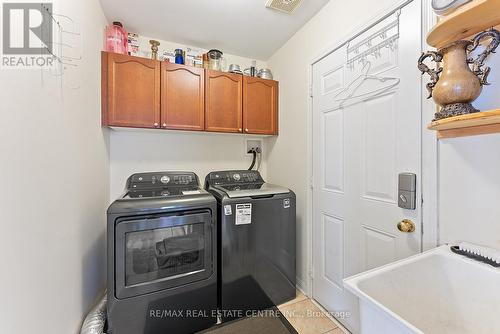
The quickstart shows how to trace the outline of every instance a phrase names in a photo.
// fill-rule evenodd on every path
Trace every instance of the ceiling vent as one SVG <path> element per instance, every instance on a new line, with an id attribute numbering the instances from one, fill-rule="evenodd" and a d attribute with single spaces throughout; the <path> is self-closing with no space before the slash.
<path id="1" fill-rule="evenodd" d="M 268 0 L 266 4 L 266 7 L 274 9 L 279 11 L 284 12 L 289 14 L 293 12 L 299 4 L 300 4 L 301 0 Z"/>

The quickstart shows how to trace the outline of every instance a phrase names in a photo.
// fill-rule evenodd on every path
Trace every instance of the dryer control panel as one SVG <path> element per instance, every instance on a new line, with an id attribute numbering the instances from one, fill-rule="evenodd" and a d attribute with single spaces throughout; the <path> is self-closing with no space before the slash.
<path id="1" fill-rule="evenodd" d="M 217 186 L 218 185 L 240 184 L 244 184 L 265 183 L 258 171 L 244 170 L 238 170 L 236 171 L 231 171 L 213 172 L 209 174 L 208 181 L 211 185 Z"/>
<path id="2" fill-rule="evenodd" d="M 163 188 L 183 186 L 187 186 L 198 187 L 199 183 L 198 179 L 195 173 L 189 172 L 153 172 L 149 173 L 140 173 L 134 174 L 129 177 L 127 184 L 127 189 L 131 190 L 154 188 Z"/>

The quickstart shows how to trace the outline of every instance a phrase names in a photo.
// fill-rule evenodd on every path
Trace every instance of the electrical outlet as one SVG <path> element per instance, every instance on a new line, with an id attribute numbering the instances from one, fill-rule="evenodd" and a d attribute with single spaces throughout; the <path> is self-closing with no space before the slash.
<path id="1" fill-rule="evenodd" d="M 262 152 L 262 142 L 261 140 L 257 140 L 251 139 L 253 140 L 247 140 L 246 143 L 246 152 L 247 154 L 251 154 L 252 153 L 248 153 L 251 149 L 255 149 L 256 148 L 260 149 L 261 154 Z"/>

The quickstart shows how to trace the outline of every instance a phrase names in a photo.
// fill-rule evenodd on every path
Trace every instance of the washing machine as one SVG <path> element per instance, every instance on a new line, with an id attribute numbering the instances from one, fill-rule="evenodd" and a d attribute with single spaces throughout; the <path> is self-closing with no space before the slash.
<path id="1" fill-rule="evenodd" d="M 110 205 L 107 214 L 108 307 L 108 334 L 127 334 L 192 333 L 212 326 L 217 320 L 217 265 L 216 256 L 217 234 L 216 220 L 217 214 L 215 197 L 200 187 L 198 176 L 190 172 L 154 172 L 133 174 L 128 178 L 124 194 Z"/>
<path id="2" fill-rule="evenodd" d="M 296 196 L 290 189 L 265 182 L 258 171 L 234 170 L 232 171 L 219 171 L 208 174 L 205 181 L 205 188 L 217 198 L 218 227 L 218 303 L 222 322 L 251 315 L 258 310 L 262 310 L 295 298 L 296 290 Z"/>

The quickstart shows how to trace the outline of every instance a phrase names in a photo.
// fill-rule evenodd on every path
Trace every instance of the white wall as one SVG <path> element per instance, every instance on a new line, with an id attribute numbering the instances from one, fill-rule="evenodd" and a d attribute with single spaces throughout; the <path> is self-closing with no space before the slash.
<path id="1" fill-rule="evenodd" d="M 440 187 L 439 201 L 440 243 L 464 240 L 500 248 L 500 134 L 489 135 L 442 140 L 439 145 L 440 153 Z"/>
<path id="2" fill-rule="evenodd" d="M 152 130 L 122 130 L 116 131 L 112 130 L 110 137 L 110 202 L 118 197 L 123 191 L 127 177 L 136 172 L 180 170 L 196 172 L 202 184 L 205 177 L 211 171 L 231 169 L 246 169 L 251 165 L 252 156 L 246 153 L 246 139 L 261 139 L 258 137 L 233 134 L 220 134 L 174 131 Z M 266 163 L 264 159 L 261 168 L 262 175 L 266 178 Z M 266 146 L 262 150 L 266 152 Z"/>
<path id="3" fill-rule="evenodd" d="M 333 46 L 344 38 L 356 28 L 373 17 L 382 9 L 397 1 L 396 0 L 357 1 L 332 0 L 268 60 L 268 65 L 273 71 L 276 79 L 280 81 L 280 137 L 268 139 L 268 181 L 289 187 L 297 193 L 297 245 L 298 249 L 297 272 L 300 286 L 307 290 L 308 248 L 307 239 L 306 212 L 307 180 L 307 163 L 309 159 L 306 152 L 307 146 L 307 124 L 309 69 L 310 62 L 329 46 Z"/>
<path id="4" fill-rule="evenodd" d="M 246 154 L 246 139 L 261 139 L 261 137 L 236 134 L 228 134 L 180 131 L 148 130 L 126 130 L 110 131 L 110 202 L 118 197 L 123 191 L 127 177 L 136 172 L 177 170 L 192 171 L 196 173 L 202 182 L 209 171 L 231 169 L 247 169 L 251 163 L 251 155 Z M 250 66 L 252 59 L 226 54 L 227 64 L 236 63 L 243 69 Z M 166 50 L 171 51 L 177 48 L 187 48 L 184 45 L 169 41 L 160 40 L 159 54 Z M 140 36 L 140 50 L 141 56 L 150 57 L 149 37 Z M 266 159 L 262 158 L 261 173 L 266 177 Z M 266 67 L 266 62 L 257 61 L 257 68 Z M 265 156 L 267 147 L 263 146 L 263 151 Z M 197 50 L 197 47 L 190 47 Z"/>
<path id="5" fill-rule="evenodd" d="M 440 239 L 441 243 L 465 240 L 493 247 L 500 249 L 500 133 L 480 136 L 447 139 L 439 141 L 439 219 Z M 473 105 L 480 110 L 489 110 L 499 108 L 500 104 L 500 54 L 493 54 L 488 59 L 487 65 L 492 68 L 488 81 L 492 84 L 484 87 L 482 94 Z"/>
<path id="6" fill-rule="evenodd" d="M 2 268 L 0 278 L 2 300 L 0 304 L 0 332 L 21 334 L 44 333 L 78 333 L 83 316 L 105 286 L 105 214 L 108 189 L 108 174 L 106 140 L 100 125 L 100 51 L 102 47 L 102 29 L 106 25 L 98 0 L 52 0 L 56 12 L 70 17 L 76 22 L 83 37 L 82 60 L 77 68 L 71 68 L 62 79 L 39 70 L 0 70 L 1 132 L 0 150 L 1 154 L 0 173 L 2 177 L 0 196 Z"/>

